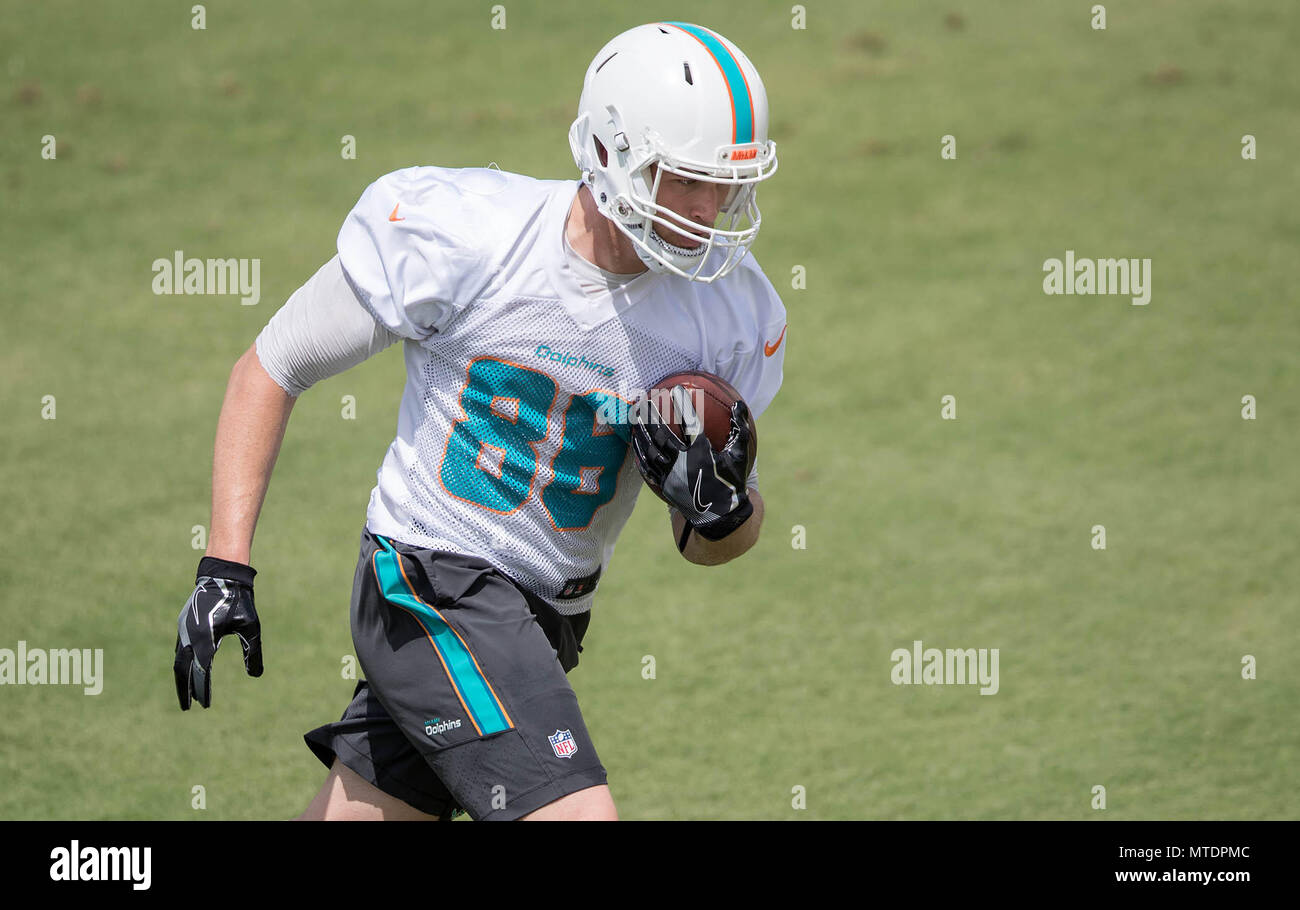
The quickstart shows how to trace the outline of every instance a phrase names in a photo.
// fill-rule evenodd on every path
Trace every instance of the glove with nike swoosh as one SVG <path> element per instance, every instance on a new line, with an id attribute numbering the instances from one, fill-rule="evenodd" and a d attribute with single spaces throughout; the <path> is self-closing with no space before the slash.
<path id="1" fill-rule="evenodd" d="M 643 476 L 662 491 L 662 496 L 679 511 L 694 530 L 708 540 L 715 541 L 726 537 L 750 517 L 754 508 L 748 497 L 746 462 L 749 448 L 748 410 L 743 400 L 732 404 L 727 443 L 720 452 L 714 450 L 693 407 L 689 393 L 679 384 L 670 390 L 674 407 L 683 419 L 683 436 L 679 436 L 663 418 L 651 399 L 648 420 L 633 419 L 631 431 L 632 446 L 637 465 Z"/>
<path id="2" fill-rule="evenodd" d="M 200 561 L 196 575 L 196 587 L 179 615 L 174 674 L 181 710 L 189 710 L 192 698 L 206 709 L 210 706 L 210 681 L 212 661 L 223 637 L 233 634 L 238 636 L 242 647 L 246 671 L 250 677 L 260 677 L 263 671 L 260 622 L 254 607 L 253 580 L 257 571 L 241 563 L 206 556 Z"/>

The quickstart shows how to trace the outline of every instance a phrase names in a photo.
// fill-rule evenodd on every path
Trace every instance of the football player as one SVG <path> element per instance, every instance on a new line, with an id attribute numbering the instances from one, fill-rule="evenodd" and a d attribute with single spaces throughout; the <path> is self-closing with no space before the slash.
<path id="1" fill-rule="evenodd" d="M 607 777 L 565 674 L 577 664 L 596 590 L 646 474 L 669 498 L 674 543 L 694 564 L 718 564 L 739 556 L 756 541 L 764 512 L 755 470 L 742 477 L 748 432 L 744 405 L 733 408 L 730 445 L 715 453 L 702 433 L 682 438 L 639 419 L 620 426 L 600 416 L 673 372 L 702 369 L 735 385 L 756 418 L 781 386 L 786 314 L 779 297 L 748 251 L 761 225 L 755 189 L 778 169 L 764 86 L 751 61 L 725 37 L 698 25 L 665 21 L 633 28 L 610 41 L 591 61 L 568 138 L 581 180 L 540 180 L 496 170 L 413 167 L 384 176 L 367 188 L 340 228 L 336 254 L 278 311 L 233 369 L 218 424 L 214 461 L 212 534 L 191 595 L 179 617 L 175 675 L 180 706 L 210 705 L 211 660 L 223 635 L 238 636 L 250 675 L 263 672 L 250 554 L 254 528 L 293 403 L 309 387 L 402 340 L 407 374 L 396 431 L 371 492 L 352 592 L 351 626 L 363 678 L 339 721 L 308 731 L 305 742 L 330 770 L 303 819 L 446 819 L 463 810 L 475 819 L 615 819 Z"/>

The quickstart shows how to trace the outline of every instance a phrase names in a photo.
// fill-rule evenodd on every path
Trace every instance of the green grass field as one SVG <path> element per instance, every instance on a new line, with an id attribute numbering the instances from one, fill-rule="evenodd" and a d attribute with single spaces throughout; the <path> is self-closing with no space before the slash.
<path id="1" fill-rule="evenodd" d="M 507 29 L 492 30 L 490 3 L 208 3 L 206 30 L 191 29 L 190 3 L 5 3 L 0 22 L 0 403 L 4 426 L 0 647 L 103 648 L 106 680 L 97 697 L 70 686 L 0 686 L 0 819 L 261 819 L 297 815 L 324 778 L 301 733 L 336 718 L 350 698 L 348 600 L 367 497 L 394 429 L 404 373 L 398 348 L 311 389 L 295 407 L 252 552 L 268 669 L 249 680 L 231 643 L 216 658 L 211 710 L 178 711 L 171 672 L 176 615 L 193 584 L 192 526 L 208 524 L 212 439 L 230 367 L 288 295 L 331 255 L 341 220 L 371 180 L 408 164 L 485 165 L 547 177 L 575 176 L 565 137 L 588 60 L 610 36 L 656 16 L 689 19 L 722 31 L 750 55 L 768 86 L 781 171 L 760 193 L 765 225 L 754 250 L 790 311 L 784 390 L 761 422 L 765 538 L 739 563 L 702 570 L 675 554 L 662 506 L 644 494 L 603 585 L 574 685 L 626 819 L 1248 819 L 1300 817 L 1299 673 L 1300 323 L 1292 265 L 1300 238 L 1297 16 L 1291 0 L 1110 3 L 1106 30 L 1092 30 L 1088 3 L 994 0 L 807 4 L 807 29 L 791 29 L 790 3 L 720 4 L 507 3 Z M 180 249 L 188 256 L 261 258 L 261 303 L 242 307 L 235 296 L 154 296 L 150 263 Z M 1151 258 L 1153 298 L 1044 295 L 1042 263 L 1070 249 L 1079 256 Z M 890 653 L 919 639 L 937 648 L 999 648 L 1000 688 L 892 685 Z M 941 420 L 942 396 L 956 396 L 957 420 Z M 957 159 L 940 158 L 941 136 L 956 137 Z M 1242 396 L 1255 395 L 1258 419 L 1242 420 Z M 1256 136 L 1258 159 L 1241 158 L 1244 134 Z M 356 420 L 341 419 L 342 396 L 356 396 Z M 56 137 L 57 159 L 41 158 L 43 135 Z M 343 135 L 356 137 L 356 160 L 340 156 Z M 1257 679 L 1242 679 L 1243 655 L 1257 659 Z M 642 656 L 655 656 L 657 678 L 642 679 Z M 1094 786 L 1106 787 L 1106 811 L 1092 809 Z M 56 420 L 42 419 L 43 396 L 55 396 Z"/>

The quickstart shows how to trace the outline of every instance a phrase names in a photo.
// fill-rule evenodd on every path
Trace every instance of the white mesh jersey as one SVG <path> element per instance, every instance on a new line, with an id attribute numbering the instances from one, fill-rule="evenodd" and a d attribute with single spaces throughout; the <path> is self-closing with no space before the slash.
<path id="1" fill-rule="evenodd" d="M 624 433 L 597 419 L 597 407 L 612 394 L 627 400 L 673 371 L 703 370 L 720 375 L 737 387 L 757 418 L 781 385 L 786 315 L 780 299 L 752 257 L 724 279 L 709 286 L 650 272 L 606 293 L 584 294 L 564 257 L 565 219 L 580 182 L 535 179 L 491 169 L 416 167 L 391 173 L 368 187 L 340 230 L 337 247 L 344 272 L 363 304 L 382 325 L 404 337 L 407 375 L 395 439 L 387 452 L 369 502 L 367 524 L 373 532 L 421 546 L 480 556 L 566 615 L 590 609 L 597 577 L 607 565 L 642 484 Z"/>

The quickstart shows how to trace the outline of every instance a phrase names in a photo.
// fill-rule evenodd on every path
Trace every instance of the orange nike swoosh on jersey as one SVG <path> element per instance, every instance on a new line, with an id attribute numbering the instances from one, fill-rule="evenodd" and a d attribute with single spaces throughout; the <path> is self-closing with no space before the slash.
<path id="1" fill-rule="evenodd" d="M 781 345 L 786 330 L 786 326 L 783 326 L 782 332 L 775 343 L 765 343 L 764 347 L 765 355 L 769 357 L 773 355 Z"/>
<path id="2" fill-rule="evenodd" d="M 390 222 L 395 222 L 399 221 L 406 220 L 405 218 L 398 218 L 397 213 L 400 203 L 398 203 L 394 208 L 392 212 L 389 217 Z"/>

